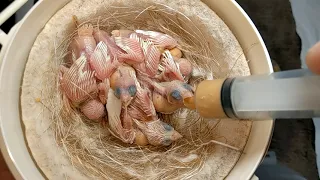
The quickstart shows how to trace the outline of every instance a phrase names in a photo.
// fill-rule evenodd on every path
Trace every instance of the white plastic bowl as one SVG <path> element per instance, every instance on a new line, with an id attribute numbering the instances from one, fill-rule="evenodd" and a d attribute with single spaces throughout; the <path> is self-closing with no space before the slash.
<path id="1" fill-rule="evenodd" d="M 0 141 L 0 147 L 6 161 L 11 171 L 16 179 L 34 180 L 45 179 L 34 162 L 28 150 L 27 144 L 24 137 L 23 124 L 20 117 L 20 88 L 25 65 L 30 50 L 38 34 L 50 18 L 70 0 L 42 0 L 37 3 L 28 13 L 20 23 L 16 25 L 15 29 L 10 32 L 8 36 L 0 36 L 0 39 L 4 37 L 8 39 L 1 41 L 4 45 L 0 57 L 2 61 L 0 72 L 0 128 L 1 132 Z M 202 0 L 221 17 L 229 27 L 240 43 L 243 49 L 248 49 L 253 44 L 257 44 L 249 51 L 245 52 L 246 57 L 250 60 L 249 64 L 252 74 L 264 74 L 273 72 L 270 58 L 263 41 L 259 33 L 250 19 L 240 6 L 233 0 Z M 272 133 L 273 127 L 273 120 L 254 122 L 248 141 L 243 154 L 226 179 L 241 179 L 239 180 L 250 179 L 253 175 L 255 170 L 262 160 L 268 147 Z"/>

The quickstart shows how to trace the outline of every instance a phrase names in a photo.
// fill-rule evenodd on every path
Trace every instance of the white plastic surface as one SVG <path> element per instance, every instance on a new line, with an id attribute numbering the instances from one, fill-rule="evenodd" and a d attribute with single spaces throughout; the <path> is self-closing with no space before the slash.
<path id="1" fill-rule="evenodd" d="M 17 179 L 36 180 L 44 178 L 37 168 L 28 151 L 20 118 L 20 106 L 19 95 L 22 77 L 26 61 L 30 50 L 36 37 L 46 23 L 54 13 L 66 4 L 70 0 L 42 0 L 37 3 L 24 18 L 18 28 L 9 44 L 4 56 L 3 63 L 0 70 L 0 125 L 3 141 L 0 145 L 10 169 Z M 245 51 L 245 55 L 250 61 L 249 66 L 253 74 L 262 73 L 271 73 L 272 69 L 271 62 L 265 46 L 259 34 L 250 19 L 236 2 L 232 0 L 202 0 L 211 8 L 223 19 L 233 32 L 244 49 L 250 48 L 254 44 L 258 44 L 249 51 Z M 248 141 L 243 154 L 226 179 L 244 180 L 251 179 L 252 175 L 262 159 L 268 146 L 273 127 L 273 121 L 254 122 Z M 19 49 L 19 53 L 17 53 L 16 49 Z M 23 42 L 23 49 L 21 43 L 21 42 Z"/>

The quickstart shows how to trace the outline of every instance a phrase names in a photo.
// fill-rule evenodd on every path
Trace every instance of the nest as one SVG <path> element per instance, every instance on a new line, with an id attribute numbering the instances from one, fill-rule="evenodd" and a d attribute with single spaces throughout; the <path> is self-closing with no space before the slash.
<path id="1" fill-rule="evenodd" d="M 54 86 L 48 85 L 42 90 L 43 96 L 41 104 L 51 111 L 51 129 L 53 130 L 56 142 L 63 150 L 70 160 L 72 165 L 85 175 L 91 178 L 116 179 L 189 179 L 201 171 L 209 159 L 217 151 L 215 146 L 222 146 L 232 151 L 241 152 L 243 147 L 235 147 L 221 137 L 217 136 L 216 130 L 222 120 L 206 120 L 200 117 L 197 112 L 185 109 L 181 109 L 171 115 L 160 115 L 160 119 L 173 126 L 184 137 L 167 147 L 141 146 L 125 144 L 110 134 L 108 130 L 100 124 L 86 119 L 80 112 L 69 107 L 64 107 L 63 99 L 59 89 L 58 69 L 59 65 L 63 64 L 68 53 L 67 49 L 72 39 L 76 34 L 77 28 L 84 24 L 89 23 L 109 33 L 113 30 L 125 28 L 129 30 L 142 29 L 163 32 L 177 39 L 185 58 L 191 61 L 194 68 L 198 69 L 201 75 L 190 79 L 190 84 L 195 85 L 202 80 L 229 76 L 232 69 L 223 67 L 215 57 L 224 49 L 212 39 L 207 38 L 211 35 L 181 12 L 162 4 L 146 4 L 133 7 L 121 6 L 113 6 L 106 8 L 104 13 L 94 17 L 86 18 L 79 18 L 77 26 L 73 26 L 73 32 L 60 44 L 55 44 L 55 50 L 53 58 L 49 63 L 47 78 Z M 247 129 L 251 128 L 251 124 L 247 124 Z M 239 53 L 238 57 L 244 55 Z"/>

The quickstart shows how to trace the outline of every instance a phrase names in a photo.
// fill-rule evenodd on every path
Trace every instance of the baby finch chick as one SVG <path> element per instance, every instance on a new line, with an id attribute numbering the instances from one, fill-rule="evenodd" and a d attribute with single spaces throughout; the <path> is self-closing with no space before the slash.
<path id="1" fill-rule="evenodd" d="M 167 97 L 166 98 L 170 104 L 183 104 L 184 100 L 194 96 L 194 92 L 193 88 L 189 84 L 176 80 L 169 82 L 164 82 L 158 83 L 153 81 L 149 78 L 141 76 L 140 79 L 145 82 L 152 86 L 154 89 L 154 91 L 165 97 Z"/>
<path id="2" fill-rule="evenodd" d="M 137 79 L 135 79 L 137 90 L 136 96 L 135 98 L 129 106 L 129 113 L 131 117 L 140 121 L 150 121 L 158 119 L 153 103 L 151 99 L 151 93 L 148 88 L 144 87 L 141 87 L 140 84 Z"/>
<path id="3" fill-rule="evenodd" d="M 68 60 L 73 62 L 67 62 L 71 64 L 70 65 L 76 60 L 77 60 L 83 53 L 88 60 L 96 47 L 96 42 L 93 36 L 93 26 L 90 24 L 84 24 L 83 26 L 79 27 L 79 29 L 77 31 L 77 35 L 70 44 L 69 47 L 70 52 L 71 50 L 71 58 Z"/>
<path id="4" fill-rule="evenodd" d="M 191 75 L 193 71 L 193 67 L 191 63 L 187 59 L 183 58 L 174 58 L 174 60 L 176 63 L 180 72 L 184 78 L 185 80 L 189 79 L 189 78 Z"/>
<path id="5" fill-rule="evenodd" d="M 183 104 L 173 104 L 169 103 L 167 99 L 162 95 L 156 92 L 153 92 L 153 99 L 152 97 L 154 107 L 156 111 L 161 113 L 164 114 L 171 114 L 180 108 L 184 107 Z"/>
<path id="6" fill-rule="evenodd" d="M 152 42 L 148 40 L 144 40 L 136 36 L 136 34 L 132 34 L 131 37 L 137 39 L 141 43 L 142 51 L 143 49 L 144 60 L 142 63 L 134 64 L 133 67 L 137 70 L 138 74 L 141 74 L 148 77 L 155 77 L 158 71 L 158 67 L 160 62 L 161 53 L 160 52 L 157 48 Z"/>
<path id="7" fill-rule="evenodd" d="M 122 104 L 120 100 L 113 94 L 115 94 L 111 88 L 108 94 L 108 101 L 106 105 L 106 106 L 108 113 L 108 120 L 111 132 L 115 137 L 119 138 L 122 142 L 131 144 L 134 142 L 135 138 L 135 133 L 134 129 L 130 129 L 124 128 L 122 123 L 121 120 L 121 116 Z M 125 125 L 125 126 L 129 127 L 126 125 Z"/>
<path id="8" fill-rule="evenodd" d="M 121 37 L 114 37 L 114 40 L 117 45 L 123 50 L 126 52 L 124 53 L 120 53 L 118 54 L 118 58 L 120 62 L 124 62 L 131 65 L 134 64 L 138 64 L 143 62 L 144 60 L 144 55 L 139 39 L 130 38 L 126 37 Z"/>
<path id="9" fill-rule="evenodd" d="M 96 28 L 93 32 L 93 36 L 97 43 L 98 42 L 104 42 L 107 46 L 108 47 L 107 52 L 111 59 L 111 61 L 115 60 L 119 57 L 117 57 L 119 54 L 126 53 L 123 49 L 120 48 L 108 34 L 108 33 L 102 30 Z"/>
<path id="10" fill-rule="evenodd" d="M 127 107 L 135 96 L 137 91 L 135 80 L 136 79 L 135 70 L 131 67 L 126 65 L 122 65 L 118 67 L 118 68 L 112 75 L 110 79 L 110 85 L 111 87 L 114 91 L 116 97 L 120 99 L 123 104 L 124 107 Z"/>
<path id="11" fill-rule="evenodd" d="M 150 41 L 157 46 L 162 48 L 165 49 L 172 49 L 176 47 L 178 45 L 177 40 L 176 40 L 172 37 L 166 34 L 165 34 L 158 32 L 152 31 L 136 30 L 137 35 L 142 38 Z"/>
<path id="12" fill-rule="evenodd" d="M 167 49 L 163 54 L 163 56 L 161 64 L 159 66 L 160 75 L 156 76 L 160 81 L 167 81 L 178 80 L 183 82 L 184 80 L 184 78 L 180 71 L 179 66 L 175 63 L 174 58 Z"/>
<path id="13" fill-rule="evenodd" d="M 100 100 L 96 99 L 92 99 L 82 105 L 81 105 L 80 109 L 83 114 L 89 119 L 91 120 L 102 121 L 102 119 L 106 114 L 106 110 L 104 105 Z"/>
<path id="14" fill-rule="evenodd" d="M 87 61 L 86 57 L 83 54 L 80 58 L 75 61 L 75 62 L 69 69 L 63 66 L 61 66 L 60 73 L 61 73 L 60 78 L 60 85 L 62 93 L 66 95 L 71 101 L 75 106 L 76 106 L 90 98 L 95 97 L 98 91 L 97 83 L 93 71 L 86 69 Z"/>
<path id="15" fill-rule="evenodd" d="M 99 80 L 104 81 L 107 79 L 109 79 L 112 74 L 113 74 L 120 64 L 117 60 L 111 59 L 110 52 L 109 54 L 109 49 L 110 49 L 105 42 L 101 41 L 101 43 L 100 41 L 92 54 L 90 61 L 90 67 L 95 71 L 95 75 Z"/>
<path id="16" fill-rule="evenodd" d="M 173 142 L 181 138 L 182 136 L 176 131 L 175 131 L 173 127 L 168 124 L 163 122 L 158 119 L 158 120 L 153 121 L 149 122 L 141 122 L 137 120 L 134 120 L 137 126 L 141 131 L 147 138 L 148 142 L 152 145 L 157 146 L 168 146 Z"/>

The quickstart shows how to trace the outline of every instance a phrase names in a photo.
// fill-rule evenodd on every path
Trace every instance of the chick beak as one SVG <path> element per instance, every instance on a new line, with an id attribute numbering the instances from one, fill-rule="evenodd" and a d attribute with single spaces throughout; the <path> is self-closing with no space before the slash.
<path id="1" fill-rule="evenodd" d="M 183 99 L 183 103 L 187 108 L 191 109 L 195 109 L 194 94 L 190 91 L 183 91 L 182 95 Z"/>
<path id="2" fill-rule="evenodd" d="M 171 136 L 173 142 L 174 141 L 175 141 L 183 137 L 181 134 L 176 131 L 174 131 Z"/>
<path id="3" fill-rule="evenodd" d="M 184 99 L 183 98 L 183 102 L 184 106 L 188 108 L 189 109 L 193 109 L 191 110 L 196 109 L 194 99 L 194 97 L 189 97 Z"/>
<path id="4" fill-rule="evenodd" d="M 128 107 L 131 102 L 133 98 L 134 97 L 132 97 L 128 94 L 121 94 L 120 99 L 123 104 L 124 107 Z"/>

